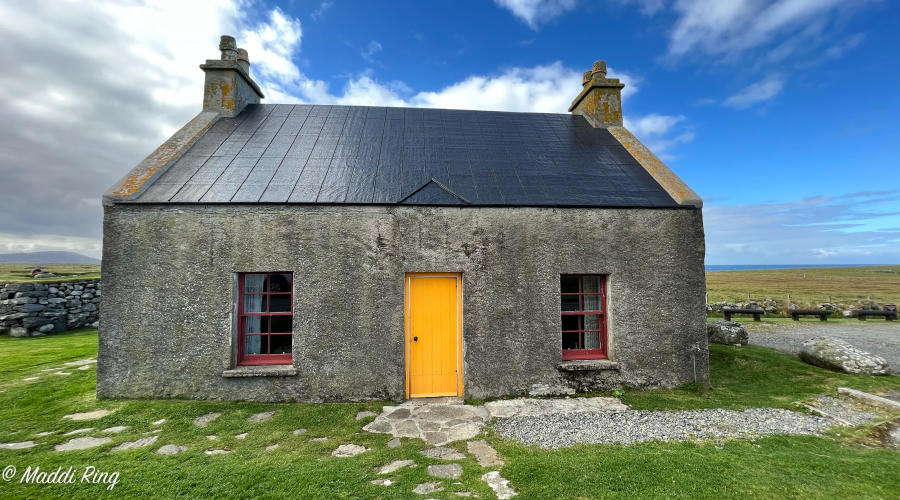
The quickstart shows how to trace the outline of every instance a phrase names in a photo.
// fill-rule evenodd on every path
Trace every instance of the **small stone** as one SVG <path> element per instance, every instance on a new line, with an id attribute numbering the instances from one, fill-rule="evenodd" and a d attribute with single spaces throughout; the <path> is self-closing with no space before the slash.
<path id="1" fill-rule="evenodd" d="M 390 463 L 382 466 L 378 473 L 379 474 L 389 474 L 394 472 L 404 467 L 410 466 L 415 463 L 411 460 L 395 460 Z"/>
<path id="2" fill-rule="evenodd" d="M 389 486 L 393 484 L 393 482 L 389 479 L 377 479 L 370 481 L 371 484 L 381 486 Z"/>
<path id="3" fill-rule="evenodd" d="M 95 428 L 91 427 L 87 428 L 82 428 L 71 431 L 64 434 L 63 433 L 64 436 L 68 436 L 86 433 L 95 430 Z"/>
<path id="4" fill-rule="evenodd" d="M 142 438 L 135 441 L 123 443 L 113 448 L 111 451 L 120 451 L 140 448 L 145 447 L 151 445 L 157 441 L 159 437 L 157 436 L 152 436 L 150 437 Z"/>
<path id="5" fill-rule="evenodd" d="M 218 439 L 219 438 L 215 435 L 207 435 L 206 438 L 210 441 L 214 441 Z"/>
<path id="6" fill-rule="evenodd" d="M 97 362 L 96 359 L 90 358 L 86 359 L 69 362 L 63 363 L 64 366 L 80 366 L 94 364 Z"/>
<path id="7" fill-rule="evenodd" d="M 462 497 L 471 497 L 472 495 L 472 493 L 468 491 L 460 491 L 453 493 L 457 496 Z"/>
<path id="8" fill-rule="evenodd" d="M 494 492 L 499 500 L 505 500 L 517 495 L 517 493 L 508 485 L 509 481 L 501 477 L 499 471 L 491 471 L 484 474 L 481 478 Z"/>
<path id="9" fill-rule="evenodd" d="M 427 444 L 432 445 L 439 445 L 444 444 L 450 441 L 447 432 L 423 432 L 423 439 Z"/>
<path id="10" fill-rule="evenodd" d="M 330 438 L 326 437 L 314 437 L 316 438 L 311 438 L 310 441 L 315 442 L 323 442 L 328 440 Z"/>
<path id="11" fill-rule="evenodd" d="M 463 470 L 460 464 L 456 463 L 452 463 L 448 464 L 444 464 L 428 465 L 426 470 L 429 476 L 448 479 L 458 479 L 462 474 Z"/>
<path id="12" fill-rule="evenodd" d="M 159 448 L 156 453 L 162 455 L 172 455 L 186 451 L 188 448 L 185 446 L 176 445 L 172 444 L 168 444 Z"/>
<path id="13" fill-rule="evenodd" d="M 129 428 L 129 426 L 113 426 L 115 427 L 110 427 L 102 430 L 101 432 L 108 433 L 119 433 Z"/>
<path id="14" fill-rule="evenodd" d="M 401 440 L 398 438 L 391 438 L 385 445 L 389 448 L 396 448 L 401 446 Z"/>
<path id="15" fill-rule="evenodd" d="M 66 376 L 71 375 L 71 372 L 57 371 L 59 372 L 54 372 L 53 375 Z"/>
<path id="16" fill-rule="evenodd" d="M 81 371 L 89 370 L 92 367 L 89 365 L 84 365 L 78 368 L 77 369 Z"/>
<path id="17" fill-rule="evenodd" d="M 234 436 L 235 438 L 236 439 L 243 440 L 244 438 L 245 440 L 248 435 L 247 431 L 243 433 L 241 433 Z"/>
<path id="18" fill-rule="evenodd" d="M 291 433 L 295 436 L 305 434 L 307 431 L 307 429 L 303 428 L 298 428 L 300 429 L 296 429 Z"/>
<path id="19" fill-rule="evenodd" d="M 152 422 L 152 425 L 160 425 L 166 422 L 168 420 L 164 418 Z"/>
<path id="20" fill-rule="evenodd" d="M 34 381 L 38 380 L 40 378 L 38 377 L 27 377 L 23 379 L 23 380 L 27 382 Z"/>
<path id="21" fill-rule="evenodd" d="M 413 490 L 414 493 L 422 495 L 436 492 L 443 491 L 444 488 L 439 483 L 435 482 L 429 482 L 427 483 L 422 483 L 417 485 Z"/>
<path id="22" fill-rule="evenodd" d="M 219 449 L 213 449 L 209 450 L 206 450 L 204 453 L 208 455 L 221 455 L 231 453 L 231 450 Z"/>
<path id="23" fill-rule="evenodd" d="M 248 417 L 247 421 L 253 423 L 264 422 L 268 421 L 272 418 L 276 411 L 268 411 L 254 414 Z"/>
<path id="24" fill-rule="evenodd" d="M 368 451 L 368 449 L 362 446 L 354 444 L 342 444 L 332 452 L 332 456 L 342 458 L 352 457 L 362 453 Z"/>
<path id="25" fill-rule="evenodd" d="M 272 451 L 278 448 L 280 444 L 276 443 L 271 445 L 265 447 L 266 452 L 267 451 Z"/>
<path id="26" fill-rule="evenodd" d="M 388 420 L 378 419 L 374 420 L 376 421 L 371 422 L 362 428 L 368 432 L 377 433 L 393 433 L 393 426 Z"/>
<path id="27" fill-rule="evenodd" d="M 93 420 L 102 418 L 112 413 L 112 411 L 103 409 L 99 409 L 90 412 L 86 412 L 70 414 L 64 416 L 64 418 L 76 421 Z"/>
<path id="28" fill-rule="evenodd" d="M 423 455 L 429 458 L 444 460 L 460 460 L 465 458 L 465 455 L 452 448 L 446 447 L 436 447 L 428 449 L 419 452 Z"/>
<path id="29" fill-rule="evenodd" d="M 356 419 L 357 421 L 363 419 L 376 416 L 376 413 L 369 411 L 361 411 L 356 414 L 355 420 Z"/>
<path id="30" fill-rule="evenodd" d="M 75 438 L 65 443 L 54 446 L 54 451 L 67 451 L 88 449 L 103 445 L 111 442 L 111 438 L 105 437 L 100 438 L 94 437 L 78 437 L 80 438 Z"/>
<path id="31" fill-rule="evenodd" d="M 221 416 L 221 412 L 211 412 L 213 413 L 208 413 L 195 418 L 193 421 L 194 425 L 203 428 L 207 427 L 209 423 L 215 420 Z"/>
<path id="32" fill-rule="evenodd" d="M 23 442 L 0 443 L 0 449 L 14 450 L 25 449 L 30 448 L 36 445 L 36 443 L 32 441 L 25 441 Z"/>
<path id="33" fill-rule="evenodd" d="M 707 323 L 707 333 L 709 342 L 727 345 L 747 345 L 749 336 L 746 329 L 739 322 L 720 320 Z"/>
<path id="34" fill-rule="evenodd" d="M 503 465 L 504 461 L 499 456 L 494 448 L 489 445 L 486 441 L 482 440 L 467 442 L 467 449 L 470 454 L 474 455 L 479 465 L 483 467 L 489 467 Z"/>
<path id="35" fill-rule="evenodd" d="M 162 432 L 162 429 L 155 429 L 144 433 L 144 435 L 158 434 Z"/>
<path id="36" fill-rule="evenodd" d="M 40 432 L 34 435 L 37 437 L 45 437 L 51 435 L 55 433 L 55 431 L 43 431 L 45 432 Z"/>

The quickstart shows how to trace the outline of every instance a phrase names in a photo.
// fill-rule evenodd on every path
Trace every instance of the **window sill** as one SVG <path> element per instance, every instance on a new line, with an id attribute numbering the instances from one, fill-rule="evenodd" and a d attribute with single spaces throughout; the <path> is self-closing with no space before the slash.
<path id="1" fill-rule="evenodd" d="M 592 360 L 570 360 L 561 362 L 557 365 L 557 369 L 561 371 L 573 372 L 582 371 L 618 370 L 619 370 L 619 363 L 605 359 L 596 359 Z"/>
<path id="2" fill-rule="evenodd" d="M 262 377 L 281 377 L 296 376 L 298 372 L 292 365 L 254 365 L 252 366 L 239 366 L 233 369 L 223 371 L 222 376 L 227 378 Z"/>

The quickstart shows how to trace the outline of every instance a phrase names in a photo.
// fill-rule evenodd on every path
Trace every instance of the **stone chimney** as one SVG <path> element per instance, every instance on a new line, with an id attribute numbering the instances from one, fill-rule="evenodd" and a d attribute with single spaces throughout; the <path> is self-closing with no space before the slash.
<path id="1" fill-rule="evenodd" d="M 618 79 L 605 78 L 607 70 L 605 61 L 599 60 L 594 63 L 591 70 L 583 73 L 583 89 L 571 104 L 569 111 L 583 116 L 594 128 L 622 127 L 623 119 L 621 104 L 621 91 L 624 86 Z"/>
<path id="2" fill-rule="evenodd" d="M 214 111 L 225 117 L 233 117 L 240 113 L 246 105 L 259 103 L 264 96 L 259 87 L 252 79 L 249 72 L 250 66 L 247 50 L 237 48 L 234 36 L 222 35 L 220 41 L 219 48 L 221 52 L 221 59 L 215 60 L 207 60 L 205 64 L 199 65 L 205 74 L 203 111 Z"/>

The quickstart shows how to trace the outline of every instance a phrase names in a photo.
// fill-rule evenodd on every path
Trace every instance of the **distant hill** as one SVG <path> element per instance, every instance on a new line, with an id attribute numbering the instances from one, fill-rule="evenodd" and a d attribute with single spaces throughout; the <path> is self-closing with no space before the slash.
<path id="1" fill-rule="evenodd" d="M 37 265 L 56 264 L 101 264 L 100 260 L 73 252 L 63 251 L 47 251 L 43 252 L 37 252 L 0 254 L 0 263 L 5 264 L 33 264 Z"/>

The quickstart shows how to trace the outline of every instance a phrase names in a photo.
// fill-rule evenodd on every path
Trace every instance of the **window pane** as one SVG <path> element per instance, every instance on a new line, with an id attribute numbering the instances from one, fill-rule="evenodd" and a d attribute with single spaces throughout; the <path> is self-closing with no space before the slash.
<path id="1" fill-rule="evenodd" d="M 291 352 L 292 335 L 270 335 L 270 354 L 290 354 Z"/>
<path id="2" fill-rule="evenodd" d="M 267 333 L 269 325 L 269 318 L 264 316 L 247 316 L 245 319 L 245 333 Z"/>
<path id="3" fill-rule="evenodd" d="M 579 311 L 579 295 L 563 295 L 561 298 L 561 311 Z"/>
<path id="4" fill-rule="evenodd" d="M 561 276 L 561 293 L 579 293 L 579 276 Z"/>
<path id="5" fill-rule="evenodd" d="M 600 341 L 599 336 L 599 332 L 583 332 L 583 349 L 599 349 L 602 347 Z"/>
<path id="6" fill-rule="evenodd" d="M 252 336 L 247 336 L 244 338 L 245 350 L 245 354 L 250 355 L 261 354 L 265 354 L 265 343 L 266 341 L 265 336 L 254 335 Z"/>
<path id="7" fill-rule="evenodd" d="M 266 303 L 267 295 L 244 295 L 244 313 L 255 313 L 266 312 Z"/>
<path id="8" fill-rule="evenodd" d="M 562 330 L 579 330 L 579 316 L 571 315 L 562 315 Z"/>
<path id="9" fill-rule="evenodd" d="M 579 341 L 578 343 L 580 333 L 574 332 L 564 332 L 562 335 L 562 349 L 579 349 Z"/>
<path id="10" fill-rule="evenodd" d="M 266 274 L 244 274 L 244 292 L 266 292 Z"/>
<path id="11" fill-rule="evenodd" d="M 600 284 L 601 276 L 585 276 L 581 278 L 582 280 L 582 287 L 583 293 L 599 293 L 600 289 Z"/>
<path id="12" fill-rule="evenodd" d="M 601 303 L 601 295 L 583 295 L 583 310 L 588 311 L 600 311 L 602 306 Z"/>
<path id="13" fill-rule="evenodd" d="M 269 312 L 291 312 L 291 295 L 268 295 L 270 308 Z"/>
<path id="14" fill-rule="evenodd" d="M 599 315 L 583 315 L 583 330 L 600 330 L 600 325 L 601 319 Z"/>
<path id="15" fill-rule="evenodd" d="M 291 274 L 274 274 L 269 276 L 269 292 L 291 292 Z"/>
<path id="16" fill-rule="evenodd" d="M 270 316 L 271 328 L 271 333 L 292 333 L 292 316 Z"/>

